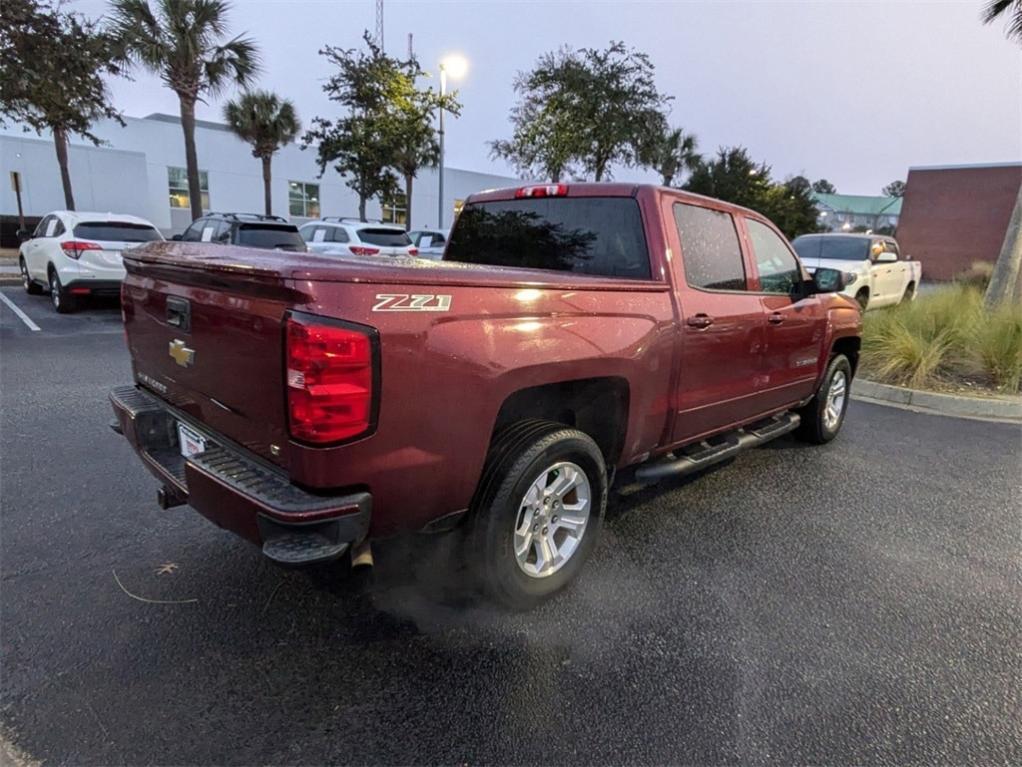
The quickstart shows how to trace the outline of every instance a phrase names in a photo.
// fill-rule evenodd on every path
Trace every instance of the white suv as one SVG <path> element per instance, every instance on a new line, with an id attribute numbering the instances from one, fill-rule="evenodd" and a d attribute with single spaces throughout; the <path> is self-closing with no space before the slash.
<path id="1" fill-rule="evenodd" d="M 162 235 L 150 222 L 134 216 L 105 213 L 88 213 L 72 211 L 56 211 L 43 217 L 34 231 L 22 243 L 19 250 L 19 263 L 24 289 L 30 294 L 40 294 L 48 287 L 54 309 L 61 313 L 73 312 L 79 299 L 90 296 L 118 296 L 125 273 L 121 255 L 122 251 L 137 246 L 141 243 L 163 239 Z"/>
<path id="2" fill-rule="evenodd" d="M 418 252 L 404 228 L 398 225 L 389 225 L 376 222 L 366 222 L 353 219 L 326 217 L 303 224 L 299 230 L 310 251 L 318 253 L 340 255 L 383 256 L 417 255 Z"/>

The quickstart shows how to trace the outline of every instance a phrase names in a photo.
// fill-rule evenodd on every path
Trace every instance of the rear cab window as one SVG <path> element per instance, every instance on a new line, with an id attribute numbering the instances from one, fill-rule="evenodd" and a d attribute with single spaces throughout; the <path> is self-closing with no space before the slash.
<path id="1" fill-rule="evenodd" d="M 551 197 L 468 203 L 462 210 L 448 240 L 444 260 L 500 266 L 565 271 L 598 276 L 651 280 L 650 260 L 638 202 L 633 197 Z"/>
<path id="2" fill-rule="evenodd" d="M 870 247 L 868 238 L 845 236 L 818 236 L 810 235 L 796 238 L 792 244 L 801 259 L 827 259 L 853 261 L 865 260 L 869 258 Z"/>
<path id="3" fill-rule="evenodd" d="M 80 222 L 74 228 L 73 233 L 75 237 L 90 240 L 118 242 L 148 242 L 162 240 L 161 234 L 153 227 L 143 224 L 127 222 Z"/>
<path id="4" fill-rule="evenodd" d="M 243 223 L 238 226 L 236 240 L 238 245 L 250 247 L 302 251 L 306 250 L 305 243 L 295 226 L 266 223 Z"/>

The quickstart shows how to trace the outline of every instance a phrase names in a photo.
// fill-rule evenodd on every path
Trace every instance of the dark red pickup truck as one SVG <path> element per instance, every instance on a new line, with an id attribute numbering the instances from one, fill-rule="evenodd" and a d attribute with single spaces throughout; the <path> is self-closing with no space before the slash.
<path id="1" fill-rule="evenodd" d="M 161 483 L 160 505 L 189 504 L 212 521 L 258 544 L 274 561 L 295 566 L 335 558 L 376 538 L 403 532 L 463 529 L 474 568 L 491 594 L 512 605 L 528 607 L 574 579 L 596 542 L 614 473 L 625 468 L 641 483 L 694 471 L 790 431 L 818 444 L 834 438 L 842 423 L 859 352 L 861 319 L 856 303 L 839 295 L 843 273 L 820 268 L 811 280 L 783 236 L 758 213 L 665 188 L 624 184 L 537 185 L 482 193 L 468 198 L 441 262 L 403 258 L 341 257 L 169 242 L 126 253 L 122 305 L 135 382 L 111 392 L 116 424 Z"/>

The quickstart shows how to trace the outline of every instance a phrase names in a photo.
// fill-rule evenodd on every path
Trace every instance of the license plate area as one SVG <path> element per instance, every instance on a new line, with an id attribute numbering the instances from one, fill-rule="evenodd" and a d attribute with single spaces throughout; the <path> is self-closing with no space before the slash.
<path id="1" fill-rule="evenodd" d="M 183 457 L 187 458 L 196 455 L 205 451 L 207 446 L 207 442 L 205 438 L 181 422 L 177 422 L 177 428 L 180 452 Z"/>

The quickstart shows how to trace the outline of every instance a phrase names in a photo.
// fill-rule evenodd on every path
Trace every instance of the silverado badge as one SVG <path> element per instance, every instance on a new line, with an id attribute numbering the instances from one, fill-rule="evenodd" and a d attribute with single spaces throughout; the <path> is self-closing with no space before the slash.
<path id="1" fill-rule="evenodd" d="M 180 367 L 187 367 L 191 366 L 194 360 L 195 353 L 193 349 L 186 347 L 185 342 L 179 339 L 175 339 L 169 343 L 169 354 Z"/>

